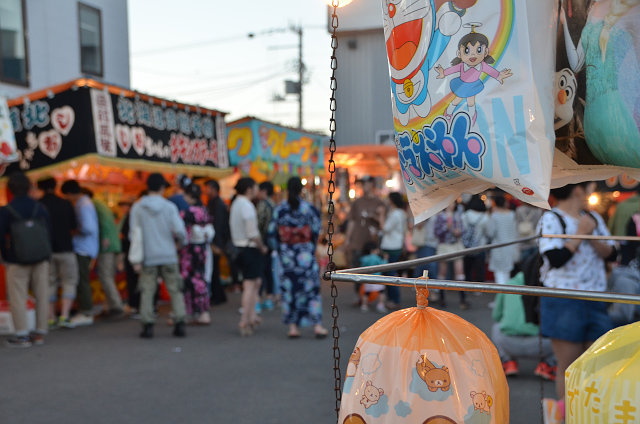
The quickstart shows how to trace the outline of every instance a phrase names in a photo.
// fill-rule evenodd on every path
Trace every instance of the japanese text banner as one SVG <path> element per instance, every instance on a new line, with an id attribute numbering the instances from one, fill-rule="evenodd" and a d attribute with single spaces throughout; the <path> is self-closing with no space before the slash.
<path id="1" fill-rule="evenodd" d="M 548 207 L 554 141 L 552 96 L 555 49 L 556 1 L 497 0 L 484 2 L 472 0 L 429 0 L 395 1 L 383 0 L 384 31 L 389 69 L 397 149 L 412 211 L 418 221 L 425 219 L 455 200 L 462 192 L 477 193 L 495 185 L 522 200 L 541 207 Z"/>

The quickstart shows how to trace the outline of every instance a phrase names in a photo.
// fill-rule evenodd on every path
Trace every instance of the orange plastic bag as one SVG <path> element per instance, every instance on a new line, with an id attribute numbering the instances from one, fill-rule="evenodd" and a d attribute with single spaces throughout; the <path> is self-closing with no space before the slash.
<path id="1" fill-rule="evenodd" d="M 482 331 L 454 314 L 427 307 L 428 290 L 421 287 L 418 291 L 418 307 L 397 311 L 382 318 L 363 333 L 358 340 L 348 363 L 342 397 L 339 424 L 395 424 L 408 423 L 431 424 L 504 424 L 509 422 L 509 396 L 507 383 L 496 348 Z"/>

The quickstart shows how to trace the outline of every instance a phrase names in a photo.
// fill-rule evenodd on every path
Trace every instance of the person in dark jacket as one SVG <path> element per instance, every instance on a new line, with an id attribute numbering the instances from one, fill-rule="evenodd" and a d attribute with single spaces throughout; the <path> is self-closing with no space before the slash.
<path id="1" fill-rule="evenodd" d="M 213 265 L 211 281 L 211 305 L 226 303 L 226 295 L 222 286 L 220 278 L 220 258 L 224 255 L 230 241 L 229 216 L 229 211 L 226 205 L 219 195 L 220 191 L 219 183 L 215 180 L 209 180 L 206 184 L 205 188 L 208 199 L 207 207 L 209 214 L 213 221 L 215 235 L 211 246 L 213 254 Z"/>
<path id="2" fill-rule="evenodd" d="M 22 220 L 31 218 L 45 224 L 47 235 L 51 243 L 51 224 L 48 212 L 42 205 L 29 196 L 32 186 L 30 180 L 22 173 L 13 173 L 8 180 L 8 190 L 15 197 L 7 206 L 0 208 L 0 248 L 5 265 L 5 276 L 10 303 L 10 309 L 16 334 L 5 341 L 6 345 L 10 347 L 29 347 L 33 344 L 43 344 L 48 329 L 49 293 L 49 257 L 34 263 L 21 263 L 15 248 L 15 241 L 11 230 L 14 223 Z M 29 335 L 26 306 L 29 289 L 31 287 L 36 299 L 36 327 L 35 332 Z"/>
<path id="3" fill-rule="evenodd" d="M 49 321 L 49 328 L 59 327 L 72 328 L 75 326 L 70 322 L 70 310 L 75 299 L 78 281 L 78 267 L 76 255 L 73 250 L 72 233 L 77 230 L 77 222 L 74 208 L 71 203 L 55 194 L 57 183 L 54 178 L 50 177 L 38 181 L 37 186 L 44 193 L 39 202 L 45 206 L 50 216 L 51 222 L 55 224 L 52 229 L 52 256 L 49 267 L 50 298 Z M 58 290 L 61 286 L 62 290 L 62 298 L 60 316 L 56 319 L 56 306 L 58 299 Z"/>

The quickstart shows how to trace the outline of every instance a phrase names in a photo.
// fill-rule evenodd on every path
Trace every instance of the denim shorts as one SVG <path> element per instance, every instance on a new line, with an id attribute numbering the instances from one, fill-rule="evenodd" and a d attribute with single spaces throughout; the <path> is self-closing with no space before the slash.
<path id="1" fill-rule="evenodd" d="M 544 337 L 578 343 L 595 341 L 605 333 L 613 328 L 611 320 L 607 312 L 608 304 L 603 302 L 546 297 L 542 297 L 540 301 L 541 323 L 541 332 Z"/>

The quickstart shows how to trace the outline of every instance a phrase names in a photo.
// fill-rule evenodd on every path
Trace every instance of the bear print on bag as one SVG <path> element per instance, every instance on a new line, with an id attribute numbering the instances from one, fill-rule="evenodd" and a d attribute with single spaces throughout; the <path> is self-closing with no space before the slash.
<path id="1" fill-rule="evenodd" d="M 373 386 L 372 381 L 368 380 L 366 384 L 362 398 L 360 402 L 366 409 L 373 405 L 377 404 L 380 398 L 384 393 L 384 389 Z"/>
<path id="2" fill-rule="evenodd" d="M 481 412 L 489 414 L 490 412 L 490 407 L 492 403 L 492 398 L 484 391 L 480 393 L 473 391 L 470 393 L 474 406 L 474 411 L 478 410 Z"/>
<path id="3" fill-rule="evenodd" d="M 418 374 L 423 381 L 427 384 L 428 388 L 431 392 L 435 392 L 439 389 L 444 392 L 449 390 L 451 382 L 448 368 L 444 366 L 440 368 L 435 367 L 427 358 L 425 353 L 417 362 L 416 367 Z"/>
<path id="4" fill-rule="evenodd" d="M 360 362 L 361 356 L 360 348 L 356 347 L 355 348 L 350 357 L 348 364 L 346 373 L 346 377 L 354 377 L 356 374 L 357 369 Z"/>

